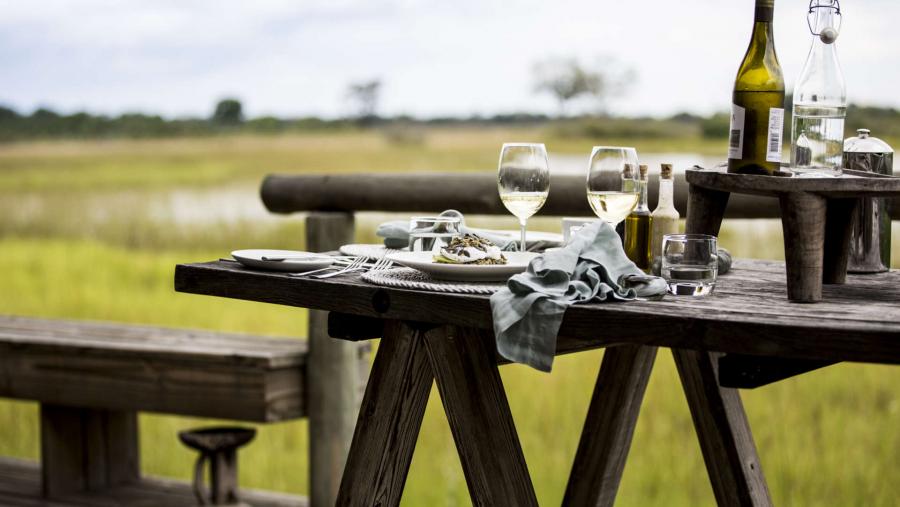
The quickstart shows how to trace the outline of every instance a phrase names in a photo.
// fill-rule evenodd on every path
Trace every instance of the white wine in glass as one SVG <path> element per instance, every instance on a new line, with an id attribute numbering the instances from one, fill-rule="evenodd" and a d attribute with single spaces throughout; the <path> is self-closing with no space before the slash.
<path id="1" fill-rule="evenodd" d="M 637 183 L 638 160 L 636 150 L 628 147 L 610 147 L 598 146 L 593 149 L 590 159 L 586 185 L 588 202 L 597 216 L 614 227 L 628 216 L 636 206 L 640 195 Z"/>
<path id="2" fill-rule="evenodd" d="M 587 194 L 588 201 L 597 216 L 608 223 L 614 226 L 626 218 L 636 206 L 639 197 L 638 193 L 632 192 L 610 191 L 597 191 L 593 192 L 589 191 Z"/>
<path id="3" fill-rule="evenodd" d="M 498 190 L 502 203 L 512 214 L 518 218 L 521 229 L 520 251 L 526 251 L 526 221 L 543 206 L 549 194 L 549 165 L 545 145 L 535 143 L 505 143 L 501 151 L 498 170 Z"/>

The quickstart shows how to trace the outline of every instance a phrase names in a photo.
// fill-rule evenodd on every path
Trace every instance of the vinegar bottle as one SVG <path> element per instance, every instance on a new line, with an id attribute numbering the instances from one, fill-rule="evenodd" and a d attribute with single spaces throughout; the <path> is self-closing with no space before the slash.
<path id="1" fill-rule="evenodd" d="M 650 271 L 652 261 L 650 253 L 651 214 L 648 205 L 648 165 L 640 164 L 639 169 L 639 201 L 637 206 L 625 220 L 625 241 L 624 245 L 626 254 L 639 268 L 646 272 Z"/>
<path id="2" fill-rule="evenodd" d="M 680 216 L 674 205 L 674 188 L 672 164 L 662 164 L 659 182 L 659 194 L 658 203 L 651 216 L 651 259 L 655 262 L 662 254 L 662 237 L 667 234 L 677 234 Z"/>

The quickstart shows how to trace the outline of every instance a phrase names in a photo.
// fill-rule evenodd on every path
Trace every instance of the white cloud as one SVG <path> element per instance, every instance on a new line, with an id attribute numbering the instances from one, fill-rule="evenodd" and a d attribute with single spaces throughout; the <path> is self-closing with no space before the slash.
<path id="1" fill-rule="evenodd" d="M 640 77 L 627 95 L 614 101 L 615 112 L 631 114 L 668 114 L 685 109 L 704 113 L 727 108 L 734 74 L 748 42 L 752 21 L 752 0 L 726 2 L 709 0 L 623 2 L 610 0 L 506 1 L 369 0 L 171 1 L 36 0 L 27 2 L 0 1 L 0 62 L 0 100 L 26 110 L 42 104 L 65 110 L 85 109 L 109 113 L 135 109 L 173 115 L 206 114 L 216 99 L 227 94 L 242 97 L 250 113 L 342 115 L 346 83 L 378 76 L 385 81 L 382 112 L 424 115 L 490 113 L 518 110 L 553 111 L 553 100 L 532 93 L 531 64 L 552 55 L 576 56 L 588 63 L 603 53 L 633 66 Z M 900 4 L 884 0 L 844 4 L 846 22 L 838 46 L 852 101 L 900 106 L 895 88 L 900 79 L 900 36 L 891 24 L 900 12 Z M 805 59 L 810 37 L 805 25 L 806 1 L 778 0 L 776 10 L 776 42 L 789 87 Z"/>

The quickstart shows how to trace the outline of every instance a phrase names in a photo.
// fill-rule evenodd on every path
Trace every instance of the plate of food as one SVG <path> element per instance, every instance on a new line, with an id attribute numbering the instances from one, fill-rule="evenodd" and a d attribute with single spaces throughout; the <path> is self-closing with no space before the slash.
<path id="1" fill-rule="evenodd" d="M 248 267 L 268 270 L 290 272 L 302 272 L 320 269 L 330 266 L 335 262 L 334 258 L 324 254 L 299 251 L 283 250 L 253 249 L 249 250 L 239 250 L 231 252 L 232 257 L 240 263 Z"/>
<path id="2" fill-rule="evenodd" d="M 433 278 L 441 280 L 479 282 L 507 280 L 510 276 L 525 271 L 530 261 L 539 254 L 528 252 L 503 252 L 489 240 L 470 234 L 452 239 L 450 244 L 436 252 L 400 252 L 389 254 L 387 258 L 401 265 L 424 272 Z"/>

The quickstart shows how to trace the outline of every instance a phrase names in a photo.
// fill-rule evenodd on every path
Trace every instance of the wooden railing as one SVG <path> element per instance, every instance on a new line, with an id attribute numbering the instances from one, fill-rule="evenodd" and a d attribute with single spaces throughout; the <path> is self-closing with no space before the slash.
<path id="1" fill-rule="evenodd" d="M 455 209 L 469 214 L 508 215 L 497 194 L 496 173 L 488 172 L 471 173 L 402 173 L 313 175 L 269 175 L 261 186 L 261 197 L 266 207 L 274 213 L 288 213 L 304 211 L 335 211 L 352 213 L 358 211 L 409 212 L 441 211 L 445 209 Z M 574 174 L 552 175 L 549 199 L 539 214 L 554 216 L 593 216 L 585 197 L 585 177 Z M 776 198 L 733 194 L 729 202 L 726 218 L 776 218 L 781 215 Z M 675 206 L 684 218 L 686 214 L 688 186 L 682 173 L 675 176 Z M 658 192 L 658 175 L 650 175 L 649 198 L 651 208 L 655 206 Z M 900 212 L 900 199 L 894 199 L 892 206 L 896 213 Z"/>

